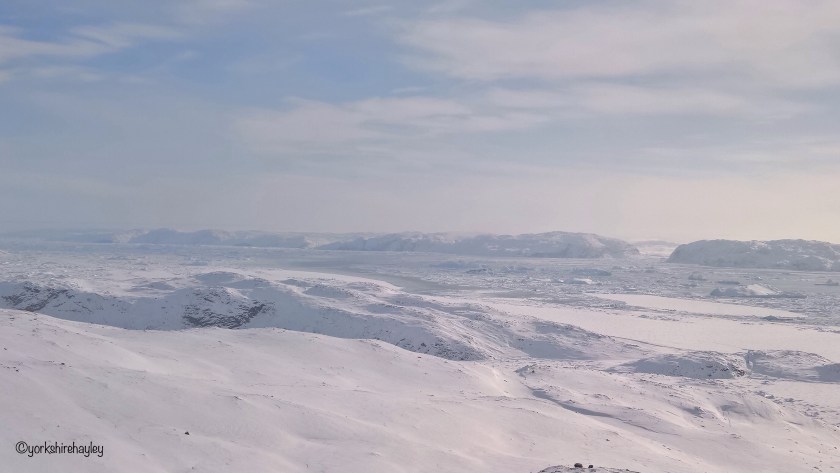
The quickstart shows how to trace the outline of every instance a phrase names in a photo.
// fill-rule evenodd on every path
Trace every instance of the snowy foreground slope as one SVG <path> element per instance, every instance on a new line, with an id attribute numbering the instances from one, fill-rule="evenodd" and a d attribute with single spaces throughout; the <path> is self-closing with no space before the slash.
<path id="1" fill-rule="evenodd" d="M 574 463 L 593 464 L 596 471 L 677 472 L 795 472 L 840 470 L 840 328 L 836 314 L 821 309 L 836 300 L 831 287 L 814 286 L 806 299 L 748 300 L 775 307 L 667 296 L 668 287 L 705 282 L 687 279 L 690 271 L 667 265 L 636 268 L 632 264 L 592 267 L 590 261 L 542 263 L 446 259 L 440 256 L 332 257 L 307 252 L 275 253 L 207 250 L 148 254 L 137 248 L 103 250 L 98 246 L 9 251 L 0 260 L 0 335 L 1 466 L 9 471 L 176 472 L 182 471 L 505 472 L 567 471 Z M 57 454 L 19 455 L 13 449 L 20 442 L 102 445 L 103 457 Z M 620 293 L 631 282 L 661 295 Z M 796 282 L 764 272 L 761 276 L 784 288 Z M 593 284 L 565 284 L 565 279 L 585 275 Z M 321 271 L 276 268 L 308 265 Z M 735 277 L 708 273 L 710 280 Z M 708 295 L 708 286 L 693 288 Z"/>
<path id="2" fill-rule="evenodd" d="M 548 465 L 579 461 L 643 471 L 781 471 L 830 471 L 840 457 L 836 430 L 747 390 L 744 383 L 626 375 L 589 367 L 542 361 L 489 364 L 456 361 L 412 353 L 378 341 L 345 339 L 273 329 L 247 330 L 202 329 L 179 332 L 132 331 L 60 320 L 26 312 L 0 311 L 3 400 L 2 462 L 13 471 L 285 471 L 408 472 L 441 471 L 532 472 Z M 78 455 L 16 455 L 10 446 L 21 440 L 33 444 L 46 441 L 92 443 L 104 446 L 103 458 L 85 458 Z"/>
<path id="3" fill-rule="evenodd" d="M 815 271 L 840 271 L 840 245 L 817 241 L 795 240 L 751 241 L 714 240 L 702 240 L 678 246 L 670 256 L 667 262 L 695 264 L 710 266 L 747 268 L 764 268 Z"/>

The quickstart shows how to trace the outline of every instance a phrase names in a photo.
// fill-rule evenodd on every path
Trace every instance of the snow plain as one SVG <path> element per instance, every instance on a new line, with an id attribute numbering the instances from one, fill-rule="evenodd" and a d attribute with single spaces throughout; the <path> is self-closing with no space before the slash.
<path id="1" fill-rule="evenodd" d="M 803 314 L 782 310 L 724 303 L 682 299 L 642 294 L 599 294 L 598 297 L 620 301 L 632 306 L 662 310 L 686 312 L 697 314 L 742 316 L 751 316 L 762 317 L 766 316 L 787 317 L 803 317 Z"/>
<path id="2" fill-rule="evenodd" d="M 814 285 L 827 274 L 670 265 L 658 257 L 587 260 L 467 257 L 410 253 L 369 253 L 218 247 L 22 243 L 4 244 L 0 258 L 0 380 L 1 464 L 10 471 L 163 471 L 416 472 L 434 471 L 537 472 L 553 465 L 594 464 L 597 470 L 624 469 L 641 472 L 781 472 L 840 471 L 840 289 Z M 736 280 L 804 294 L 805 298 L 711 298 L 719 280 Z M 63 454 L 23 456 L 13 450 L 17 442 L 94 443 L 105 447 L 102 458 Z M 565 284 L 572 278 L 588 279 L 592 284 Z"/>

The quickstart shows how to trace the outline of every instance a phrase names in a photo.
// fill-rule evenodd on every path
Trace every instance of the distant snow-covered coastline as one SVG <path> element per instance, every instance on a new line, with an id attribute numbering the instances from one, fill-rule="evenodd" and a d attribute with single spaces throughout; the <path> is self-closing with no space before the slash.
<path id="1" fill-rule="evenodd" d="M 410 251 L 485 256 L 516 256 L 570 258 L 592 258 L 611 257 L 620 258 L 639 254 L 639 250 L 631 244 L 621 240 L 593 234 L 558 232 L 517 235 L 497 235 L 455 236 L 441 233 L 427 234 L 423 233 L 397 234 L 358 238 L 351 241 L 342 241 L 322 246 L 321 249 L 368 251 Z"/>
<path id="2" fill-rule="evenodd" d="M 702 240 L 678 246 L 667 260 L 671 263 L 697 264 L 709 266 L 766 269 L 782 269 L 812 271 L 840 271 L 840 245 L 819 241 L 795 240 L 751 241 L 717 240 Z"/>
<path id="3" fill-rule="evenodd" d="M 35 239 L 62 242 L 110 244 L 117 243 L 163 245 L 243 246 L 249 247 L 351 251 L 421 252 L 479 256 L 510 256 L 568 258 L 621 258 L 640 254 L 639 249 L 630 243 L 621 240 L 588 233 L 554 232 L 516 235 L 433 233 L 410 232 L 406 233 L 378 234 L 348 233 L 342 234 L 316 233 L 280 233 L 249 231 L 232 232 L 212 230 L 182 231 L 165 229 L 135 230 L 120 232 L 75 231 L 35 232 L 6 234 L 5 237 Z"/>

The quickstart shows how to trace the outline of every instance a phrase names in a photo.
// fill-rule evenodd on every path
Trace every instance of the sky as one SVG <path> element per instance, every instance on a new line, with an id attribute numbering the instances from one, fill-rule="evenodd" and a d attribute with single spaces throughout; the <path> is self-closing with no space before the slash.
<path id="1" fill-rule="evenodd" d="M 475 1 L 201 0 L 62 0 L 58 1 L 4 0 L 0 5 L 0 231 L 45 228 L 154 228 L 343 232 L 436 231 L 522 233 L 562 230 L 595 233 L 634 240 L 661 239 L 681 242 L 704 238 L 766 239 L 801 238 L 840 242 L 840 6 L 836 0 Z"/>

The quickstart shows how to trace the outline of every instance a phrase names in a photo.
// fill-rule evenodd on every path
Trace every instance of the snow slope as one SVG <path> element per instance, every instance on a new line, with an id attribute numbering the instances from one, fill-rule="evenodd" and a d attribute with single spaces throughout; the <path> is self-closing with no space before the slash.
<path id="1" fill-rule="evenodd" d="M 672 263 L 684 263 L 723 267 L 754 268 L 766 268 L 813 271 L 840 271 L 840 245 L 817 241 L 795 240 L 751 241 L 714 240 L 703 240 L 678 246 L 667 260 Z"/>
<path id="2" fill-rule="evenodd" d="M 0 462 L 11 471 L 161 472 L 304 471 L 389 472 L 537 471 L 549 465 L 581 463 L 646 472 L 829 471 L 837 462 L 838 431 L 727 380 L 710 381 L 604 372 L 584 365 L 571 366 L 543 361 L 500 363 L 454 362 L 442 358 L 412 353 L 378 341 L 341 339 L 279 329 L 159 331 L 134 331 L 61 320 L 28 312 L 0 311 L 0 401 L 15 408 L 0 410 L 2 444 Z M 102 458 L 76 455 L 18 455 L 10 447 L 18 442 L 94 443 L 103 447 Z"/>

